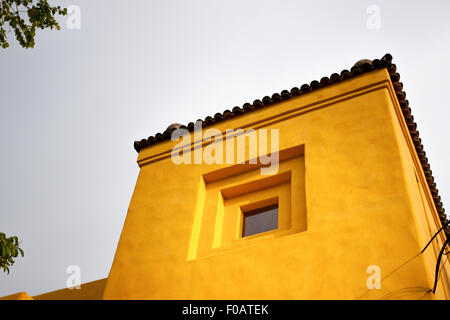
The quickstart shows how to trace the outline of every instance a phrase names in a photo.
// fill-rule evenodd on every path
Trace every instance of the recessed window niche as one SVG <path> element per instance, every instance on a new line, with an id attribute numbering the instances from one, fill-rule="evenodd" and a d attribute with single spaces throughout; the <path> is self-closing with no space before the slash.
<path id="1" fill-rule="evenodd" d="M 279 151 L 279 171 L 272 175 L 260 175 L 259 165 L 241 164 L 233 165 L 203 175 L 202 184 L 197 202 L 188 255 L 189 260 L 220 253 L 220 251 L 260 244 L 269 239 L 273 239 L 287 235 L 307 230 L 306 208 L 304 146 L 298 146 Z"/>

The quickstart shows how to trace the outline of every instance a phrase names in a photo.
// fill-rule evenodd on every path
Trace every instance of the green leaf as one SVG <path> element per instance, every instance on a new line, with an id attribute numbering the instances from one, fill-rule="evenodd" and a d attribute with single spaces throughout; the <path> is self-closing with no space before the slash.
<path id="1" fill-rule="evenodd" d="M 4 27 L 12 30 L 18 43 L 24 48 L 33 48 L 35 44 L 35 32 L 36 28 L 43 29 L 54 29 L 61 30 L 55 18 L 56 15 L 67 15 L 67 9 L 59 6 L 51 6 L 47 0 L 40 0 L 36 1 L 30 0 L 0 0 L 0 46 L 4 49 L 9 48 L 9 43 L 7 39 L 7 35 Z"/>
<path id="2" fill-rule="evenodd" d="M 7 238 L 4 233 L 0 233 L 0 268 L 5 272 L 9 274 L 10 268 L 15 262 L 15 258 L 17 258 L 19 254 L 23 257 L 24 255 L 23 251 L 20 247 L 19 237 L 14 236 Z"/>

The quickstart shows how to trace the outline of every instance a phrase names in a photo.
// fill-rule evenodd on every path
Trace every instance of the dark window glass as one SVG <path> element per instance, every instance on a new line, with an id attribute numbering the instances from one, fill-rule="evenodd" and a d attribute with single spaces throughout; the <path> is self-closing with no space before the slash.
<path id="1" fill-rule="evenodd" d="M 273 230 L 278 228 L 278 204 L 273 205 L 250 211 L 244 212 L 244 216 L 243 229 L 242 236 L 244 237 L 255 234 L 261 233 L 266 231 Z"/>

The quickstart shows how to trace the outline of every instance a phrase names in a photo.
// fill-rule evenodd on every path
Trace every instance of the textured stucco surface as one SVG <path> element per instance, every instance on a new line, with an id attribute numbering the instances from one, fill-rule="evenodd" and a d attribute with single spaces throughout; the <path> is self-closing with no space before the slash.
<path id="1" fill-rule="evenodd" d="M 419 190 L 416 182 L 413 186 L 405 168 L 405 162 L 412 165 L 414 157 L 404 145 L 408 143 L 399 128 L 399 119 L 393 111 L 397 107 L 387 70 L 380 70 L 217 125 L 219 130 L 256 126 L 280 130 L 280 150 L 297 146 L 304 145 L 307 230 L 272 239 L 262 238 L 248 246 L 227 250 L 191 260 L 187 259 L 194 219 L 200 201 L 205 195 L 199 196 L 202 175 L 226 165 L 175 165 L 164 153 L 169 151 L 175 142 L 166 142 L 141 151 L 138 158 L 141 168 L 103 298 L 110 299 L 298 299 L 433 298 L 427 292 L 432 285 L 431 260 L 418 255 L 430 233 L 428 226 L 422 224 L 423 219 L 434 220 L 435 209 L 424 210 L 429 204 L 412 199 L 411 190 Z M 367 269 L 371 264 L 381 267 L 382 289 L 369 292 L 366 287 Z M 201 231 L 214 230 L 214 219 L 207 219 L 205 214 L 201 222 Z M 198 246 L 209 246 L 213 244 L 202 243 Z"/>

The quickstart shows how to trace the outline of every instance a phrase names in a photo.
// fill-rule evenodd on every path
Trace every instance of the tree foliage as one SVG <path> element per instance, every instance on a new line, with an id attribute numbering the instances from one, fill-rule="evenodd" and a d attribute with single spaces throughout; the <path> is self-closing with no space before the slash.
<path id="1" fill-rule="evenodd" d="M 17 236 L 14 236 L 7 238 L 5 234 L 0 232 L 0 269 L 9 274 L 10 270 L 9 268 L 15 263 L 14 259 L 18 257 L 19 253 L 23 257 L 25 252 L 20 248 L 20 244 Z"/>
<path id="2" fill-rule="evenodd" d="M 9 47 L 9 43 L 7 39 L 7 33 L 14 32 L 16 39 L 23 48 L 33 48 L 35 44 L 35 37 L 36 29 L 55 29 L 60 30 L 60 27 L 58 23 L 55 19 L 55 15 L 67 15 L 67 9 L 59 6 L 51 6 L 47 0 L 0 0 L 0 45 L 3 49 Z"/>

